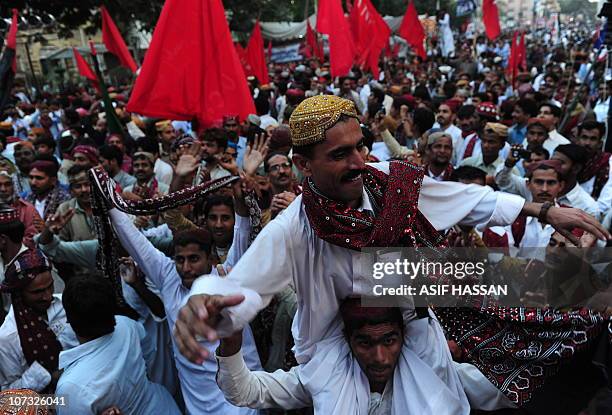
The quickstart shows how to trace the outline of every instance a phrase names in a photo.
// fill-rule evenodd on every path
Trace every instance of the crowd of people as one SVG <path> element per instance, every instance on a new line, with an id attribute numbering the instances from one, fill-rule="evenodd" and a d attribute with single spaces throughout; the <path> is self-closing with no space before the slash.
<path id="1" fill-rule="evenodd" d="M 612 412 L 610 384 L 600 366 L 610 369 L 612 293 L 604 289 L 597 306 L 559 310 L 546 306 L 508 310 L 364 307 L 354 262 L 362 248 L 400 246 L 517 248 L 516 257 L 547 261 L 534 248 L 607 245 L 612 227 L 612 157 L 604 150 L 610 85 L 604 62 L 597 62 L 589 33 L 578 27 L 564 29 L 559 44 L 534 32 L 527 35 L 527 66 L 513 76 L 508 70 L 510 32 L 493 41 L 462 34 L 453 39 L 446 14 L 439 50 L 431 47 L 427 61 L 413 55 L 381 57 L 379 80 L 355 66 L 347 76 L 332 78 L 327 62 L 315 60 L 269 65 L 270 84 L 247 78 L 257 111 L 244 119 L 228 113 L 214 126 L 201 127 L 194 122 L 148 118 L 125 110 L 131 85 L 116 85 L 108 89 L 121 130 L 113 130 L 100 96 L 86 86 L 70 86 L 59 92 L 32 93 L 18 82 L 0 116 L 0 255 L 2 262 L 0 325 L 0 389 L 5 392 L 24 389 L 67 397 L 67 405 L 57 407 L 57 414 L 416 414 L 523 413 L 596 414 Z M 594 349 L 604 350 L 599 366 L 590 363 Z"/>

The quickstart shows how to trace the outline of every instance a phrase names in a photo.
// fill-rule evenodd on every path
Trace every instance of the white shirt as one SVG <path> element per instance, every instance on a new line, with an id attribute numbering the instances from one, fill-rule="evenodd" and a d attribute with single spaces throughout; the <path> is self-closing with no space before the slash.
<path id="1" fill-rule="evenodd" d="M 171 184 L 173 175 L 173 170 L 172 166 L 159 158 L 155 162 L 154 168 L 155 176 L 158 181 L 167 185 L 168 187 Z"/>
<path id="2" fill-rule="evenodd" d="M 473 137 L 476 136 L 476 142 L 473 149 L 471 157 L 476 157 L 482 153 L 481 143 L 480 139 L 475 132 L 465 137 L 456 155 L 456 162 L 455 166 L 460 165 L 465 158 L 465 152 L 467 149 L 467 147 Z M 505 160 L 508 156 L 511 148 L 511 146 L 506 142 L 504 146 L 499 153 L 501 158 Z"/>
<path id="3" fill-rule="evenodd" d="M 580 209 L 590 214 L 599 220 L 601 215 L 601 211 L 597 202 L 577 183 L 573 189 L 564 195 L 556 199 L 559 204 Z M 527 183 L 528 179 L 516 175 L 504 165 L 496 174 L 495 179 L 498 186 L 503 191 L 519 195 L 528 201 L 532 201 L 532 195 L 528 188 Z"/>
<path id="4" fill-rule="evenodd" d="M 557 146 L 572 143 L 566 138 L 558 133 L 556 129 L 550 131 L 548 137 L 542 145 L 549 153 L 551 157 Z M 523 147 L 527 149 L 528 143 L 526 137 L 523 143 Z"/>
<path id="5" fill-rule="evenodd" d="M 612 174 L 609 174 L 608 180 L 601 191 L 597 201 L 603 216 L 605 216 L 610 210 L 612 206 Z M 590 195 L 592 194 L 595 181 L 595 176 L 585 182 L 579 185 Z M 609 172 L 612 173 L 612 157 L 610 157 L 609 162 Z"/>
<path id="6" fill-rule="evenodd" d="M 293 323 L 294 350 L 298 363 L 310 365 L 307 369 L 312 382 L 324 383 L 316 391 L 328 393 L 327 406 L 346 398 L 347 404 L 355 403 L 347 390 L 334 390 L 333 382 L 340 386 L 347 375 L 343 369 L 346 353 L 340 349 L 346 344 L 342 332 L 342 323 L 338 311 L 340 301 L 348 296 L 363 294 L 357 281 L 365 279 L 356 269 L 361 253 L 326 242 L 318 237 L 310 225 L 300 195 L 283 212 L 267 225 L 241 259 L 225 278 L 210 276 L 200 278 L 193 283 L 191 294 L 243 294 L 246 298 L 240 305 L 226 308 L 217 332 L 222 337 L 248 325 L 258 312 L 268 304 L 274 295 L 291 283 L 295 288 L 298 298 L 298 310 Z M 419 209 L 437 230 L 443 230 L 460 223 L 467 225 L 488 224 L 511 224 L 523 208 L 524 200 L 515 196 L 495 192 L 487 187 L 449 182 L 439 182 L 424 176 L 418 203 Z M 423 382 L 438 391 L 437 399 L 446 400 L 446 406 L 434 406 L 443 413 L 464 413 L 464 393 L 456 374 L 450 366 L 451 358 L 441 329 L 433 318 L 429 326 L 420 328 L 428 345 L 414 346 L 410 342 L 424 341 L 409 331 L 406 335 L 406 359 L 402 375 L 414 380 L 407 380 L 410 386 L 401 382 L 394 384 L 394 401 L 416 390 L 413 381 L 417 378 L 428 378 L 431 382 Z M 364 189 L 361 210 L 374 210 Z M 371 165 L 388 174 L 390 163 L 378 163 Z M 364 387 L 363 382 L 352 385 L 359 390 Z M 318 395 L 320 402 L 325 402 L 325 395 Z M 405 405 L 418 404 L 411 400 Z M 338 398 L 341 391 L 344 398 Z"/>
<path id="7" fill-rule="evenodd" d="M 34 204 L 36 210 L 42 219 L 44 217 L 44 213 L 47 202 L 47 198 L 40 200 L 36 198 Z"/>
<path id="8" fill-rule="evenodd" d="M 22 350 L 15 319 L 12 306 L 0 330 L 0 389 L 30 389 L 39 392 L 46 388 L 51 380 L 51 374 L 41 365 L 36 361 L 28 365 Z M 74 347 L 79 344 L 75 334 L 67 321 L 60 295 L 55 295 L 51 305 L 47 311 L 48 325 L 55 334 L 63 349 L 66 350 Z"/>
<path id="9" fill-rule="evenodd" d="M 155 248 L 133 224 L 128 215 L 114 208 L 109 213 L 117 234 L 123 246 L 136 262 L 150 281 L 160 293 L 166 313 L 166 317 L 170 330 L 173 330 L 180 308 L 186 301 L 189 291 L 182 283 L 173 260 Z M 235 407 L 226 401 L 216 383 L 217 363 L 212 356 L 201 365 L 196 365 L 185 358 L 179 351 L 174 337 L 172 337 L 177 369 L 187 412 L 191 414 L 252 414 L 251 410 Z M 237 215 L 234 230 L 234 239 L 224 267 L 231 267 L 248 247 L 248 235 L 250 227 L 250 221 Z M 243 346 L 250 367 L 257 370 L 261 367 L 250 329 L 244 330 Z M 213 350 L 218 346 L 218 342 L 210 343 L 202 340 L 203 347 Z M 217 271 L 213 268 L 212 273 L 216 275 Z"/>
<path id="10" fill-rule="evenodd" d="M 145 415 L 154 414 L 179 415 L 180 411 L 167 390 L 162 386 L 147 379 L 145 356 L 154 352 L 141 324 L 127 317 L 115 315 L 116 325 L 113 332 L 60 353 L 60 368 L 65 370 L 58 382 L 56 392 L 57 396 L 66 396 L 67 405 L 58 407 L 57 415 L 96 415 L 112 406 L 118 406 L 124 414 Z"/>

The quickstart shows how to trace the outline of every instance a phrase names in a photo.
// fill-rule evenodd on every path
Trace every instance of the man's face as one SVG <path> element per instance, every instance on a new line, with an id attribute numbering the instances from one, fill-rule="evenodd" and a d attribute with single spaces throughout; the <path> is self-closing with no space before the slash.
<path id="1" fill-rule="evenodd" d="M 203 159 L 207 161 L 211 161 L 215 155 L 220 154 L 222 149 L 218 145 L 216 141 L 202 140 L 201 153 Z"/>
<path id="2" fill-rule="evenodd" d="M 137 159 L 133 162 L 133 166 L 134 176 L 141 182 L 145 182 L 151 179 L 154 174 L 154 170 L 152 164 L 149 160 L 143 159 Z"/>
<path id="3" fill-rule="evenodd" d="M 447 165 L 450 161 L 452 154 L 452 142 L 450 138 L 446 137 L 442 137 L 436 140 L 436 141 L 431 147 L 432 163 L 440 165 Z"/>
<path id="4" fill-rule="evenodd" d="M 53 149 L 49 146 L 46 144 L 41 144 L 35 144 L 35 149 L 37 154 L 40 155 L 53 155 Z"/>
<path id="5" fill-rule="evenodd" d="M 167 125 L 163 130 L 159 132 L 159 136 L 162 143 L 169 146 L 173 143 L 176 138 L 176 133 L 174 127 L 171 125 Z"/>
<path id="6" fill-rule="evenodd" d="M 77 200 L 81 206 L 89 206 L 90 202 L 90 198 L 91 188 L 86 172 L 83 172 L 74 177 L 70 177 L 70 189 L 71 193 Z"/>
<path id="7" fill-rule="evenodd" d="M 57 179 L 56 177 L 49 177 L 46 173 L 35 168 L 30 170 L 29 176 L 29 180 L 31 188 L 34 194 L 39 195 L 43 195 L 47 192 L 54 187 Z"/>
<path id="8" fill-rule="evenodd" d="M 91 161 L 89 159 L 85 154 L 81 153 L 75 153 L 73 157 L 74 166 L 75 165 L 82 166 L 88 168 L 92 167 Z"/>
<path id="9" fill-rule="evenodd" d="M 223 205 L 216 205 L 211 208 L 206 219 L 207 227 L 212 236 L 213 240 L 218 247 L 226 247 L 231 244 L 233 237 L 233 231 L 235 220 L 232 210 L 229 206 Z"/>
<path id="10" fill-rule="evenodd" d="M 232 131 L 238 134 L 239 134 L 240 130 L 240 126 L 237 121 L 236 119 L 228 119 L 224 124 L 224 128 L 227 132 Z"/>
<path id="11" fill-rule="evenodd" d="M 439 107 L 437 115 L 437 121 L 442 127 L 446 127 L 452 123 L 454 119 L 454 115 L 449 106 L 442 103 Z"/>
<path id="12" fill-rule="evenodd" d="M 371 388 L 375 388 L 382 391 L 388 381 L 392 377 L 402 348 L 403 340 L 401 327 L 396 323 L 385 323 L 374 325 L 367 325 L 353 332 L 349 340 L 350 347 L 362 370 L 368 379 Z"/>
<path id="13" fill-rule="evenodd" d="M 27 147 L 23 146 L 19 146 L 15 148 L 14 155 L 16 164 L 18 168 L 22 171 L 28 171 L 30 165 L 34 160 L 35 156 L 34 151 Z"/>
<path id="14" fill-rule="evenodd" d="M 52 276 L 49 271 L 45 271 L 45 272 L 38 274 L 28 285 L 22 292 L 22 298 L 25 305 L 32 308 L 37 312 L 42 314 L 46 312 L 51 305 L 53 299 L 54 285 Z"/>
<path id="15" fill-rule="evenodd" d="M 468 133 L 474 131 L 477 121 L 476 117 L 472 116 L 468 117 L 462 118 L 457 118 L 457 126 L 461 129 L 463 133 Z"/>
<path id="16" fill-rule="evenodd" d="M 341 91 L 342 93 L 346 93 L 350 91 L 351 90 L 352 82 L 350 79 L 345 79 L 341 85 Z"/>
<path id="17" fill-rule="evenodd" d="M 582 129 L 580 136 L 579 136 L 577 144 L 585 148 L 585 149 L 590 157 L 598 153 L 602 148 L 603 143 L 600 137 L 600 133 L 598 129 L 594 129 L 590 130 Z"/>
<path id="18" fill-rule="evenodd" d="M 551 108 L 548 106 L 542 106 L 540 109 L 539 115 L 538 116 L 539 118 L 543 118 L 552 122 L 553 128 L 556 127 L 557 123 L 558 123 L 558 119 L 552 112 Z"/>
<path id="19" fill-rule="evenodd" d="M 110 160 L 105 158 L 101 156 L 100 159 L 100 163 L 106 172 L 112 175 L 113 177 L 116 173 L 115 164 L 116 164 L 114 160 Z"/>
<path id="20" fill-rule="evenodd" d="M 548 201 L 552 203 L 562 190 L 565 182 L 560 181 L 557 172 L 551 169 L 536 169 L 533 173 L 531 178 L 528 183 L 528 187 L 532 195 L 534 203 L 542 203 Z"/>
<path id="21" fill-rule="evenodd" d="M 530 170 L 531 166 L 535 163 L 546 160 L 545 156 L 543 154 L 539 154 L 531 153 L 529 160 L 526 160 L 523 162 L 523 166 L 525 170 Z"/>
<path id="22" fill-rule="evenodd" d="M 14 187 L 13 182 L 11 178 L 1 174 L 0 179 L 0 203 L 12 203 L 14 196 Z"/>
<path id="23" fill-rule="evenodd" d="M 361 198 L 363 190 L 363 181 L 362 174 L 366 167 L 360 152 L 363 146 L 363 137 L 359 123 L 356 119 L 351 118 L 347 121 L 339 122 L 325 132 L 325 140 L 314 147 L 312 159 L 308 159 L 298 154 L 294 155 L 294 162 L 306 177 L 311 177 L 315 185 L 325 195 L 341 202 L 357 204 Z"/>
<path id="24" fill-rule="evenodd" d="M 287 156 L 277 155 L 269 159 L 268 164 L 269 168 L 268 172 L 268 176 L 272 185 L 276 187 L 280 187 L 283 188 L 288 186 L 291 182 L 293 175 L 291 162 L 289 160 Z"/>
<path id="25" fill-rule="evenodd" d="M 504 147 L 505 140 L 497 135 L 498 134 L 486 130 L 481 140 L 481 146 L 483 158 L 491 160 L 496 160 L 499 155 L 499 151 Z"/>
<path id="26" fill-rule="evenodd" d="M 512 114 L 513 122 L 516 124 L 520 125 L 524 125 L 528 122 L 529 116 L 519 105 L 515 105 Z"/>
<path id="27" fill-rule="evenodd" d="M 192 243 L 185 246 L 175 246 L 175 258 L 174 256 L 175 265 L 183 284 L 186 288 L 190 289 L 194 281 L 201 275 L 210 273 L 211 268 L 208 259 L 208 255 L 201 248 L 198 244 Z"/>
<path id="28" fill-rule="evenodd" d="M 537 125 L 533 125 L 527 129 L 526 138 L 529 146 L 534 146 L 538 145 L 541 146 L 546 141 L 548 137 L 548 133 L 543 126 Z"/>
<path id="29" fill-rule="evenodd" d="M 577 171 L 576 167 L 571 159 L 564 154 L 559 152 L 554 152 L 551 159 L 560 161 L 561 163 L 560 171 L 562 179 L 567 180 L 573 176 L 577 175 Z"/>
<path id="30" fill-rule="evenodd" d="M 118 148 L 123 152 L 125 151 L 125 146 L 124 148 L 123 140 L 119 137 L 115 136 L 111 136 L 108 140 L 108 145 L 112 145 L 117 147 Z"/>

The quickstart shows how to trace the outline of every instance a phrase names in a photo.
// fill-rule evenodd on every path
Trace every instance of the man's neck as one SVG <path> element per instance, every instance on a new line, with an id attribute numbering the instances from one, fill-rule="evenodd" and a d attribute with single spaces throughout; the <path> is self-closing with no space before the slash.
<path id="1" fill-rule="evenodd" d="M 571 178 L 566 179 L 566 184 L 564 189 L 563 190 L 562 195 L 564 196 L 576 187 L 577 181 L 576 177 L 572 177 L 574 178 L 569 179 Z"/>
<path id="2" fill-rule="evenodd" d="M 144 186 L 148 186 L 153 176 L 150 177 L 145 179 L 137 179 L 137 184 L 142 187 Z"/>
<path id="3" fill-rule="evenodd" d="M 483 163 L 487 166 L 488 166 L 495 162 L 499 156 L 492 158 L 494 157 L 485 157 L 483 154 Z"/>
<path id="4" fill-rule="evenodd" d="M 48 197 L 50 194 L 54 189 L 54 187 L 51 187 L 51 188 L 44 192 L 39 194 L 36 194 L 35 197 L 37 201 L 43 201 L 48 198 Z"/>
<path id="5" fill-rule="evenodd" d="M 430 172 L 436 176 L 439 176 L 444 172 L 448 165 L 448 163 L 444 164 L 434 163 L 432 162 L 429 166 L 429 168 Z"/>
<path id="6" fill-rule="evenodd" d="M 369 382 L 370 386 L 370 392 L 372 393 L 376 393 L 383 394 L 384 390 L 385 390 L 386 382 Z"/>

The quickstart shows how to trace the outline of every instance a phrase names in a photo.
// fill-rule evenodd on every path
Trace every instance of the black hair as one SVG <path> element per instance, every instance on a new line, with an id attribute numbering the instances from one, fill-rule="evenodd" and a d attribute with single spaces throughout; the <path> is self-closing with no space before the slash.
<path id="1" fill-rule="evenodd" d="M 368 127 L 364 125 L 361 125 L 361 128 L 363 136 L 363 142 L 365 146 L 370 150 L 368 151 L 372 151 L 373 145 L 375 139 L 374 135 Z"/>
<path id="2" fill-rule="evenodd" d="M 118 166 L 121 167 L 123 163 L 123 154 L 121 150 L 117 146 L 111 145 L 103 145 L 99 150 L 99 156 L 109 161 L 113 160 L 117 161 Z"/>
<path id="3" fill-rule="evenodd" d="M 557 175 L 557 179 L 560 181 L 562 180 L 561 176 L 557 170 L 553 167 L 548 165 L 543 164 L 537 166 L 532 170 L 527 171 L 525 176 L 527 179 L 531 179 L 533 175 L 533 173 L 537 170 L 550 170 L 554 171 Z"/>
<path id="4" fill-rule="evenodd" d="M 575 164 L 579 164 L 584 166 L 586 162 L 588 157 L 586 151 L 582 146 L 572 143 L 566 144 L 557 146 L 554 151 L 562 154 L 569 158 Z"/>
<path id="5" fill-rule="evenodd" d="M 363 313 L 363 316 L 355 316 L 351 311 L 355 306 L 356 302 L 361 302 L 360 298 L 347 298 L 340 306 L 340 312 L 344 325 L 344 334 L 348 340 L 354 332 L 368 325 L 393 324 L 397 324 L 402 334 L 404 326 L 403 316 L 399 307 L 385 307 L 383 312 L 374 314 L 375 313 Z"/>
<path id="6" fill-rule="evenodd" d="M 56 147 L 56 143 L 54 139 L 50 136 L 47 134 L 42 134 L 35 139 L 33 143 L 35 146 L 38 145 L 45 145 L 54 150 Z"/>
<path id="7" fill-rule="evenodd" d="M 471 166 L 460 166 L 454 170 L 450 177 L 450 181 L 458 182 L 461 180 L 481 180 L 486 182 L 486 175 L 487 175 L 485 171 L 479 168 Z"/>
<path id="8" fill-rule="evenodd" d="M 413 95 L 415 98 L 419 98 L 424 101 L 431 101 L 431 96 L 428 89 L 425 86 L 421 85 L 417 85 L 415 89 Z"/>
<path id="9" fill-rule="evenodd" d="M 468 118 L 474 116 L 475 112 L 476 112 L 476 108 L 474 105 L 468 104 L 466 105 L 462 105 L 457 112 L 457 118 L 459 119 L 463 119 Z"/>
<path id="10" fill-rule="evenodd" d="M 542 146 L 541 145 L 537 145 L 533 147 L 528 146 L 528 150 L 533 154 L 540 155 L 544 156 L 547 161 L 550 157 L 550 152 Z"/>
<path id="11" fill-rule="evenodd" d="M 444 83 L 443 88 L 444 94 L 447 99 L 450 99 L 454 97 L 458 89 L 456 84 L 451 81 L 449 81 Z"/>
<path id="12" fill-rule="evenodd" d="M 113 332 L 116 324 L 115 316 L 117 309 L 114 290 L 109 281 L 105 278 L 93 277 L 90 276 L 86 277 L 76 277 L 68 280 L 62 296 L 62 301 L 66 314 L 67 321 L 77 335 L 90 339 L 98 338 Z"/>
<path id="13" fill-rule="evenodd" d="M 538 105 L 537 104 L 534 100 L 527 98 L 520 98 L 515 104 L 515 106 L 517 106 L 521 108 L 525 113 L 529 115 L 529 117 L 533 117 L 537 116 L 538 109 Z"/>
<path id="14" fill-rule="evenodd" d="M 267 172 L 269 171 L 269 160 L 272 158 L 276 156 L 281 156 L 286 157 L 290 164 L 292 164 L 292 161 L 290 157 L 286 154 L 282 152 L 275 151 L 270 153 L 269 153 L 264 160 L 264 171 Z"/>
<path id="15" fill-rule="evenodd" d="M 417 127 L 420 136 L 427 131 L 432 128 L 435 122 L 435 114 L 431 110 L 424 108 L 416 108 L 413 114 L 413 122 L 415 127 Z"/>
<path id="16" fill-rule="evenodd" d="M 67 174 L 68 178 L 79 175 L 80 174 L 89 170 L 89 167 L 80 165 L 72 165 L 67 172 Z"/>
<path id="17" fill-rule="evenodd" d="M 177 232 L 174 236 L 173 241 L 174 248 L 179 247 L 184 247 L 190 244 L 195 244 L 199 246 L 201 250 L 205 252 L 209 256 L 211 252 L 212 240 L 210 233 L 204 229 L 200 228 Z"/>
<path id="18" fill-rule="evenodd" d="M 231 208 L 233 214 L 234 212 L 234 202 L 232 197 L 225 195 L 218 194 L 210 196 L 206 201 L 203 210 L 203 214 L 205 218 L 207 217 L 213 207 L 223 205 Z M 285 154 L 280 153 L 283 155 Z"/>
<path id="19" fill-rule="evenodd" d="M 270 105 L 269 98 L 268 94 L 262 91 L 261 90 L 257 98 L 257 99 L 254 100 L 256 112 L 257 112 L 257 115 L 264 115 L 269 113 L 270 109 Z"/>
<path id="20" fill-rule="evenodd" d="M 136 140 L 135 147 L 137 151 L 139 150 L 151 153 L 156 155 L 159 154 L 159 145 L 157 141 L 148 137 L 141 137 Z"/>
<path id="21" fill-rule="evenodd" d="M 582 123 L 578 125 L 578 132 L 579 136 L 581 134 L 583 130 L 592 130 L 597 129 L 599 130 L 600 138 L 604 137 L 605 131 L 605 124 L 603 123 L 598 122 L 594 120 L 590 120 L 592 121 L 585 121 Z"/>
<path id="22" fill-rule="evenodd" d="M 560 108 L 554 104 L 549 102 L 545 102 L 541 104 L 540 103 L 539 109 L 540 111 L 542 107 L 548 107 L 551 109 L 551 113 L 557 118 L 561 118 L 561 108 Z"/>
<path id="23" fill-rule="evenodd" d="M 4 224 L 0 224 L 0 235 L 6 235 L 10 241 L 16 244 L 22 243 L 23 238 L 25 234 L 25 225 L 20 221 L 16 221 Z"/>
<path id="24" fill-rule="evenodd" d="M 227 148 L 227 136 L 224 130 L 219 128 L 209 128 L 204 131 L 200 136 L 200 140 L 204 141 L 215 142 L 219 148 L 223 149 Z"/>

